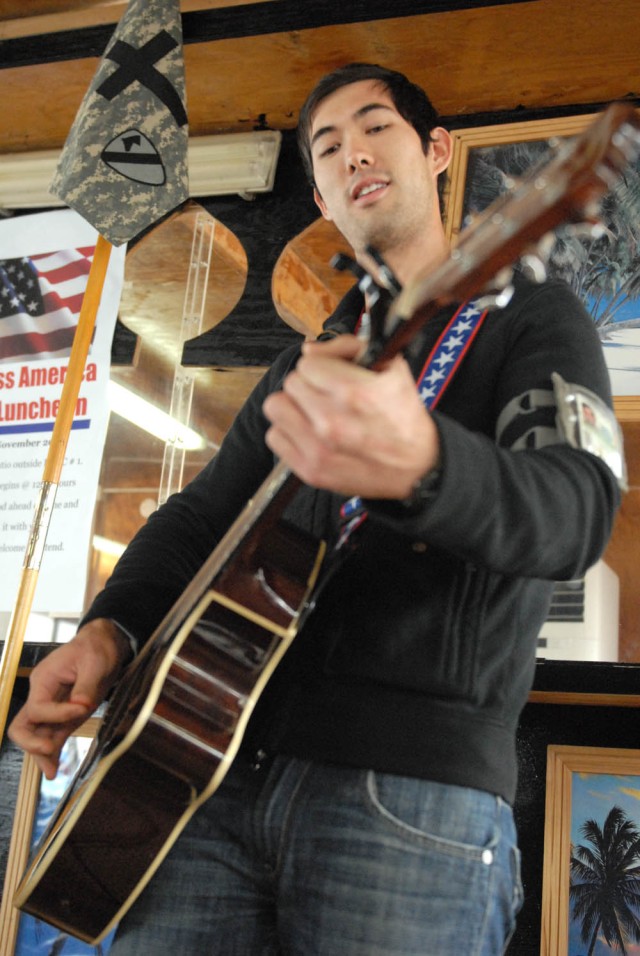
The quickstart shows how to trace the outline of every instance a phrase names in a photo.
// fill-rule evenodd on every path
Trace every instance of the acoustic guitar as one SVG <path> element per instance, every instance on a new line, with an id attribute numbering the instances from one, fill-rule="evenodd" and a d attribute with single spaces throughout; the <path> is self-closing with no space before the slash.
<path id="1" fill-rule="evenodd" d="M 84 763 L 60 803 L 29 864 L 15 896 L 16 906 L 90 943 L 99 943 L 134 903 L 193 814 L 218 788 L 238 751 L 247 723 L 259 696 L 312 609 L 314 594 L 332 565 L 330 548 L 284 522 L 281 513 L 299 486 L 296 478 L 280 463 L 268 476 L 122 678 Z M 494 204 L 465 231 L 449 259 L 439 268 L 406 287 L 391 301 L 362 364 L 376 369 L 405 347 L 429 318 L 445 305 L 475 297 L 495 284 L 495 277 L 561 223 L 594 219 L 599 199 L 620 179 L 627 164 L 636 160 L 640 151 L 640 123 L 633 108 L 614 103 L 583 133 Z"/>

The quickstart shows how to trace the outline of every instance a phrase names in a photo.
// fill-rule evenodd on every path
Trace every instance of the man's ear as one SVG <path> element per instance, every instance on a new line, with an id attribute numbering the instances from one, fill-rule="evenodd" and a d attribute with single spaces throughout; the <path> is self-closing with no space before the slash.
<path id="1" fill-rule="evenodd" d="M 332 218 L 328 211 L 327 207 L 318 190 L 314 185 L 313 196 L 314 200 L 316 204 L 320 210 L 323 217 L 328 221 L 332 221 Z"/>
<path id="2" fill-rule="evenodd" d="M 430 149 L 434 165 L 434 171 L 438 174 L 444 171 L 448 166 L 451 160 L 452 154 L 452 138 L 449 132 L 442 127 L 436 127 L 431 132 L 431 138 Z"/>

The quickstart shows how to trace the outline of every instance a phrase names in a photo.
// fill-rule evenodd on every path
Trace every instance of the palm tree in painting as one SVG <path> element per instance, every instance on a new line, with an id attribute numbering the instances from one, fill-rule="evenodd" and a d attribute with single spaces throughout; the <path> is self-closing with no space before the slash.
<path id="1" fill-rule="evenodd" d="M 602 340 L 608 338 L 612 329 L 640 328 L 640 163 L 628 167 L 619 181 L 601 202 L 600 218 L 606 229 L 602 235 L 590 235 L 588 231 L 558 230 L 556 241 L 549 255 L 548 266 L 549 273 L 566 281 L 591 312 Z M 508 189 L 511 182 L 524 176 L 538 163 L 549 158 L 550 146 L 547 141 L 539 140 L 494 147 L 477 148 L 470 152 L 466 188 L 463 203 L 466 216 L 480 212 Z M 634 301 L 638 301 L 638 316 L 616 322 L 620 310 Z"/>
<path id="2" fill-rule="evenodd" d="M 640 830 L 620 807 L 614 806 L 608 814 L 602 828 L 592 819 L 582 824 L 580 831 L 586 842 L 573 848 L 570 863 L 570 897 L 573 903 L 572 917 L 581 924 L 581 939 L 589 947 L 587 956 L 593 956 L 598 936 L 602 936 L 608 946 L 620 951 L 625 956 L 627 942 L 640 942 Z"/>
<path id="3" fill-rule="evenodd" d="M 601 218 L 607 229 L 601 237 L 576 236 L 560 231 L 550 261 L 552 271 L 568 281 L 578 296 L 588 302 L 602 339 L 613 328 L 640 328 L 640 301 L 638 305 L 639 316 L 631 319 L 616 321 L 617 314 L 630 302 L 640 299 L 640 167 L 631 167 L 610 193 L 605 196 L 601 205 Z"/>

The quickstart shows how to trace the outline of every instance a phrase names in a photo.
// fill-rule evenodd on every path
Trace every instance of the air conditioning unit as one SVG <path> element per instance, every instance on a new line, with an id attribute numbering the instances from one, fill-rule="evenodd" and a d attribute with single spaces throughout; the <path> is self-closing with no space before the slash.
<path id="1" fill-rule="evenodd" d="M 618 661 L 619 607 L 619 578 L 602 560 L 588 570 L 583 578 L 571 581 L 557 582 L 554 588 L 549 614 L 538 636 L 537 658 L 551 660 Z"/>

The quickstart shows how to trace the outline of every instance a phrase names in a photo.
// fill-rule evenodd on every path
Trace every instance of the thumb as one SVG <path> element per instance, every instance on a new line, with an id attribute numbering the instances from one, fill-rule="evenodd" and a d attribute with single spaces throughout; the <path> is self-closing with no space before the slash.
<path id="1" fill-rule="evenodd" d="M 309 340 L 304 342 L 302 346 L 302 353 L 309 356 L 318 355 L 323 355 L 328 357 L 339 358 L 350 360 L 354 360 L 365 350 L 365 344 L 355 336 L 351 335 L 341 335 L 328 340 L 322 341 L 317 341 Z"/>
<path id="2" fill-rule="evenodd" d="M 69 698 L 69 705 L 76 707 L 90 713 L 97 708 L 97 701 L 96 697 L 91 695 L 88 691 L 81 689 L 83 688 L 78 689 L 74 687 Z"/>
<path id="3" fill-rule="evenodd" d="M 109 683 L 104 680 L 103 670 L 92 660 L 82 662 L 79 666 L 74 684 L 69 694 L 69 704 L 78 706 L 90 713 L 95 710 L 104 697 L 108 689 Z"/>

